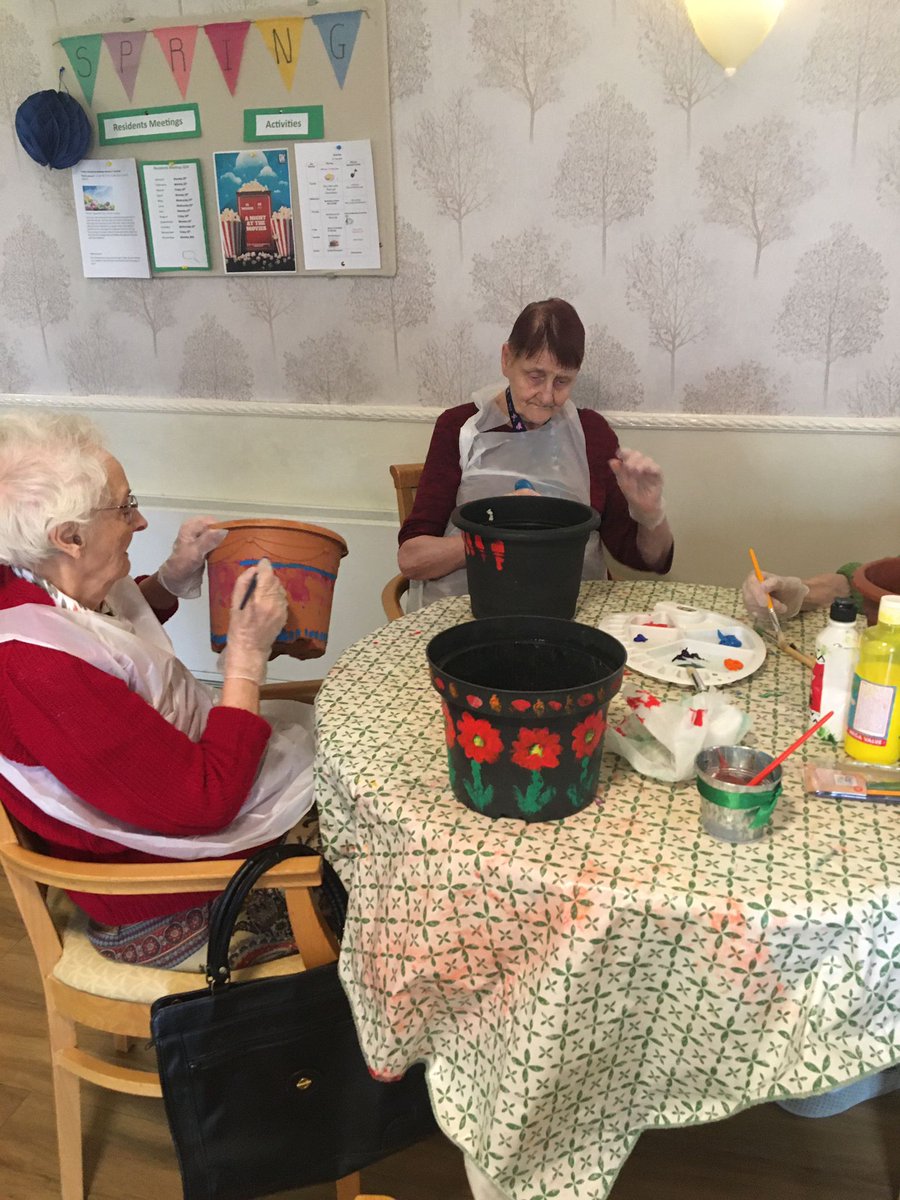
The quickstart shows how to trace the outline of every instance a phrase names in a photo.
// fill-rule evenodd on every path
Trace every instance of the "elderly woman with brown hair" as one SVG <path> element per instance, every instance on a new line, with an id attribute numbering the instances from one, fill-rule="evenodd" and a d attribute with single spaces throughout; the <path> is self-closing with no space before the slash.
<path id="1" fill-rule="evenodd" d="M 271 646 L 286 617 L 283 588 L 265 560 L 239 577 L 235 588 L 221 697 L 198 682 L 178 659 L 161 624 L 177 609 L 177 597 L 198 595 L 205 556 L 224 536 L 206 516 L 184 523 L 170 555 L 156 573 L 136 581 L 129 577 L 131 539 L 147 526 L 121 464 L 105 450 L 97 430 L 79 417 L 11 413 L 0 417 L 0 801 L 12 816 L 40 838 L 53 855 L 108 863 L 245 856 L 288 832 L 312 806 L 312 735 L 298 723 L 275 727 L 259 715 L 259 695 Z M 204 955 L 212 895 L 105 896 L 74 894 L 70 897 L 89 916 L 88 936 L 102 955 L 134 964 L 194 969 Z M 286 914 L 272 893 L 264 894 L 246 923 L 251 927 L 240 965 L 292 950 Z M 255 573 L 253 597 L 242 604 Z"/>
<path id="2" fill-rule="evenodd" d="M 665 515 L 662 474 L 655 461 L 636 451 L 620 447 L 614 431 L 597 411 L 576 408 L 570 397 L 584 356 L 585 330 L 573 306 L 560 298 L 531 303 L 519 315 L 501 351 L 501 369 L 507 387 L 492 386 L 473 396 L 474 402 L 449 409 L 437 419 L 412 512 L 399 531 L 399 568 L 409 579 L 425 581 L 423 600 L 466 592 L 463 541 L 449 521 L 453 508 L 468 501 L 518 491 L 580 501 L 596 508 L 603 519 L 598 533 L 591 536 L 585 556 L 584 578 L 607 578 L 601 543 L 622 565 L 663 574 L 671 567 L 674 540 Z"/>

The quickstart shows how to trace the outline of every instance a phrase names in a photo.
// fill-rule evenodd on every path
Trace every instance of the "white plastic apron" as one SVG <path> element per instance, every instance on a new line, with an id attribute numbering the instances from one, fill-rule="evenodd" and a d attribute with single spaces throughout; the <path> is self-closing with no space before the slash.
<path id="1" fill-rule="evenodd" d="M 214 691 L 200 683 L 177 658 L 169 638 L 133 580 L 127 577 L 112 586 L 106 600 L 113 617 L 86 610 L 72 611 L 41 604 L 28 604 L 0 611 L 0 643 L 13 640 L 59 650 L 88 663 L 123 682 L 193 742 L 199 741 L 216 698 Z M 182 860 L 217 857 L 259 845 L 284 835 L 312 806 L 314 742 L 311 733 L 298 724 L 276 721 L 250 794 L 230 826 L 213 833 L 182 837 L 147 832 L 87 805 L 43 767 L 27 767 L 0 756 L 0 775 L 43 812 L 70 826 L 141 852 Z"/>
<path id="2" fill-rule="evenodd" d="M 505 383 L 480 390 L 471 397 L 479 409 L 462 426 L 459 437 L 462 476 L 456 499 L 457 506 L 470 501 L 513 492 L 518 479 L 526 479 L 543 495 L 590 504 L 590 476 L 583 429 L 575 406 L 568 400 L 542 427 L 524 432 L 494 429 L 502 419 L 494 398 L 505 390 Z M 465 594 L 468 589 L 466 571 L 464 567 L 438 579 L 427 581 L 423 588 L 423 604 L 444 596 Z M 606 579 L 607 575 L 598 531 L 587 539 L 582 579 Z M 449 521 L 444 536 L 458 535 L 459 531 Z"/>

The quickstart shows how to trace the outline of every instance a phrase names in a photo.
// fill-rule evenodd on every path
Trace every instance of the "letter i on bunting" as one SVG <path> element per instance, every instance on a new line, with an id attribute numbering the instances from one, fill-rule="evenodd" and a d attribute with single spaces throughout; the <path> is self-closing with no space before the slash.
<path id="1" fill-rule="evenodd" d="M 250 26 L 250 20 L 236 22 L 222 22 L 206 24 L 204 28 L 230 92 L 234 95 L 240 71 L 246 36 Z"/>
<path id="2" fill-rule="evenodd" d="M 129 100 L 132 101 L 136 77 L 147 31 L 136 31 L 132 33 L 104 33 L 103 40 L 108 49 L 117 75 Z"/>
<path id="3" fill-rule="evenodd" d="M 275 20 L 259 20 L 254 23 L 279 69 L 283 83 L 287 91 L 291 89 L 298 59 L 304 19 L 292 17 Z"/>
<path id="4" fill-rule="evenodd" d="M 195 25 L 158 28 L 153 30 L 172 72 L 183 98 L 186 98 L 191 72 L 197 34 L 199 26 Z"/>
<path id="5" fill-rule="evenodd" d="M 61 38 L 60 43 L 63 47 L 78 80 L 88 105 L 92 105 L 92 100 L 96 82 L 99 57 L 102 41 L 101 34 L 87 35 Z"/>

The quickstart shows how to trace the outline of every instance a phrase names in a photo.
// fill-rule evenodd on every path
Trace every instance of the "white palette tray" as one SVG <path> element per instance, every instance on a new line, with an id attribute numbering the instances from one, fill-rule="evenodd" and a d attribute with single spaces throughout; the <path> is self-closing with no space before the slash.
<path id="1" fill-rule="evenodd" d="M 684 686 L 693 686 L 692 668 L 705 686 L 723 686 L 753 674 L 765 662 L 766 650 L 764 642 L 754 630 L 730 617 L 707 610 L 697 609 L 671 603 L 660 603 L 651 612 L 609 614 L 599 624 L 599 628 L 617 638 L 627 650 L 629 668 L 651 678 Z"/>

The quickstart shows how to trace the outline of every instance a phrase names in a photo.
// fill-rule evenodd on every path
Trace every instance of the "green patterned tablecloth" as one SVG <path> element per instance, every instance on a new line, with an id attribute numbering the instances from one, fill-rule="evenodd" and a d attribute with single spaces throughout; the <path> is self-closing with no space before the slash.
<path id="1" fill-rule="evenodd" d="M 392 623 L 350 648 L 332 669 L 318 698 L 317 789 L 326 851 L 353 890 L 340 967 L 367 1057 L 374 1070 L 391 1076 L 424 1058 L 438 1122 L 513 1200 L 604 1200 L 642 1129 L 716 1120 L 762 1100 L 819 1093 L 900 1061 L 900 808 L 805 798 L 798 753 L 785 766 L 785 788 L 771 827 L 761 842 L 732 847 L 701 833 L 694 785 L 666 785 L 643 779 L 618 757 L 604 755 L 601 801 L 557 824 L 491 820 L 459 805 L 448 786 L 442 715 L 426 666 L 425 647 L 433 633 L 470 617 L 467 598 L 453 598 Z M 750 742 L 771 753 L 786 746 L 806 724 L 807 670 L 795 661 L 771 650 L 762 670 L 728 688 L 727 697 L 753 714 Z M 639 582 L 585 585 L 576 619 L 593 624 L 605 613 L 646 610 L 661 598 L 739 615 L 739 593 L 705 586 Z M 822 616 L 792 621 L 791 634 L 809 651 Z M 674 685 L 653 684 L 660 697 L 680 693 Z"/>

